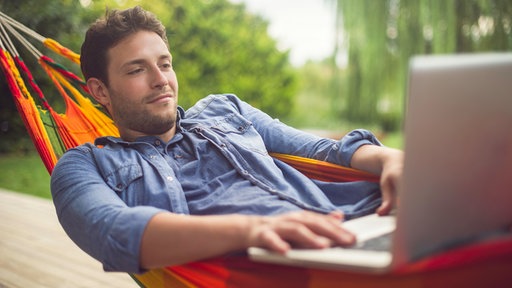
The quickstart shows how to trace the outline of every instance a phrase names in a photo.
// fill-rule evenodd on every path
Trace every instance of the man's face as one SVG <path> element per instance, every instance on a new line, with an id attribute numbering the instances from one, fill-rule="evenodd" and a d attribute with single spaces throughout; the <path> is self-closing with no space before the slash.
<path id="1" fill-rule="evenodd" d="M 153 135 L 169 138 L 174 132 L 177 114 L 178 86 L 176 75 L 172 66 L 172 57 L 165 43 L 156 33 L 147 31 L 140 31 L 123 40 L 108 51 L 108 70 L 109 84 L 107 88 L 107 103 L 103 103 L 110 112 L 123 137 L 127 140 L 133 140 L 140 136 Z"/>

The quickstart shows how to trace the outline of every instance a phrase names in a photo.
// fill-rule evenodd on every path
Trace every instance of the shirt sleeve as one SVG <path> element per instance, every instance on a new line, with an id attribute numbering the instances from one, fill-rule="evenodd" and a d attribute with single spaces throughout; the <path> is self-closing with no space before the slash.
<path id="1" fill-rule="evenodd" d="M 338 140 L 320 137 L 289 126 L 276 119 L 269 116 L 269 115 L 241 100 L 234 95 L 225 95 L 240 112 L 245 117 L 251 121 L 256 129 L 263 139 L 268 151 L 305 157 L 329 162 L 349 167 L 353 155 L 356 150 L 363 145 L 377 145 L 382 146 L 379 140 L 370 131 L 363 129 L 357 129 L 350 132 Z"/>
<path id="2" fill-rule="evenodd" d="M 72 149 L 63 155 L 52 172 L 51 183 L 52 195 L 58 218 L 67 235 L 84 251 L 102 263 L 105 271 L 121 271 L 131 273 L 142 273 L 139 263 L 139 256 L 142 237 L 147 224 L 152 217 L 163 210 L 146 206 L 128 207 L 113 190 L 108 187 L 98 171 L 89 151 L 83 147 Z"/>

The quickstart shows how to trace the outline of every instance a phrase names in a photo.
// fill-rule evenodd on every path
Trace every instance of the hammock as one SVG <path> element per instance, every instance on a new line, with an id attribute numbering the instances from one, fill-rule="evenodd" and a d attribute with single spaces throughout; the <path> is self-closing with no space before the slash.
<path id="1" fill-rule="evenodd" d="M 130 275 L 142 287 L 323 287 L 339 286 L 376 287 L 413 287 L 452 286 L 499 287 L 512 280 L 512 242 L 503 240 L 489 243 L 463 247 L 419 261 L 383 275 L 372 275 L 343 271 L 316 269 L 258 263 L 250 261 L 246 255 L 225 256 L 187 264 L 151 270 L 141 275 Z M 75 64 L 79 64 L 79 55 L 71 51 L 53 40 L 40 35 L 0 12 L 0 64 L 20 115 L 35 146 L 50 175 L 58 159 L 66 150 L 104 135 L 118 136 L 118 132 L 111 119 L 101 111 L 99 106 L 91 102 L 84 81 L 64 67 L 37 50 L 25 37 L 29 36 Z M 379 181 L 377 176 L 316 160 L 281 154 L 273 154 L 273 156 L 293 166 L 309 177 L 325 181 Z M 9 35 L 15 38 L 38 59 L 38 62 L 55 85 L 66 107 L 65 113 L 61 114 L 54 111 L 18 53 Z"/>

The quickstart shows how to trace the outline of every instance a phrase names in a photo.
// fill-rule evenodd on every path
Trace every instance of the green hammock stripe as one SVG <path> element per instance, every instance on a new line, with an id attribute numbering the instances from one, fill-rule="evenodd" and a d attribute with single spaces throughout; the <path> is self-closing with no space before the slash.
<path id="1" fill-rule="evenodd" d="M 58 129 L 56 124 L 53 118 L 49 112 L 45 110 L 38 106 L 37 108 L 39 112 L 40 117 L 44 125 L 45 129 L 47 133 L 53 149 L 58 159 L 63 155 L 66 150 L 63 141 L 58 133 Z"/>

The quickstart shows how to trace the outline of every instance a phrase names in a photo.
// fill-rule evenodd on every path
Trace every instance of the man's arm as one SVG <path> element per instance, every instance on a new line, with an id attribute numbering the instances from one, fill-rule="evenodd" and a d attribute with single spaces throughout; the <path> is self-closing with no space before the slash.
<path id="1" fill-rule="evenodd" d="M 323 215 L 305 211 L 289 213 L 277 216 L 250 216 L 242 215 L 198 216 L 180 215 L 169 213 L 160 213 L 154 216 L 148 224 L 143 236 L 140 253 L 140 263 L 142 268 L 147 269 L 179 264 L 217 256 L 236 251 L 242 251 L 251 246 L 262 247 L 281 253 L 288 251 L 291 247 L 318 248 L 325 248 L 332 245 L 346 245 L 353 244 L 355 240 L 354 236 L 342 228 L 340 224 L 342 217 L 342 213 L 334 213 L 327 215 Z"/>
<path id="2" fill-rule="evenodd" d="M 363 129 L 356 129 L 347 134 L 339 141 L 318 137 L 286 125 L 272 118 L 268 115 L 233 96 L 228 96 L 231 101 L 235 103 L 241 114 L 251 120 L 258 132 L 262 137 L 269 151 L 312 158 L 351 167 L 381 176 L 380 184 L 382 193 L 383 203 L 376 212 L 381 215 L 388 214 L 393 207 L 395 201 L 398 182 L 402 174 L 403 162 L 403 152 L 393 148 L 384 147 L 371 132 Z"/>
<path id="3" fill-rule="evenodd" d="M 193 216 L 176 214 L 148 206 L 128 207 L 115 192 L 111 190 L 97 172 L 89 150 L 83 147 L 66 152 L 52 174 L 52 192 L 59 220 L 70 237 L 85 251 L 103 263 L 105 270 L 137 273 L 145 269 L 178 264 L 218 256 L 237 251 L 242 251 L 251 246 L 266 248 L 283 253 L 293 246 L 316 248 L 322 248 L 332 244 L 350 244 L 355 240 L 352 235 L 341 228 L 342 213 L 323 215 L 308 212 L 294 212 L 272 217 L 236 215 L 212 216 Z"/>
<path id="4" fill-rule="evenodd" d="M 374 174 L 381 175 L 380 181 L 380 185 L 382 193 L 382 205 L 377 210 L 378 215 L 384 215 L 389 213 L 396 203 L 396 194 L 399 182 L 402 175 L 403 165 L 403 152 L 396 149 L 374 145 L 363 145 L 358 148 L 352 156 L 350 165 L 353 168 L 369 172 Z"/>

